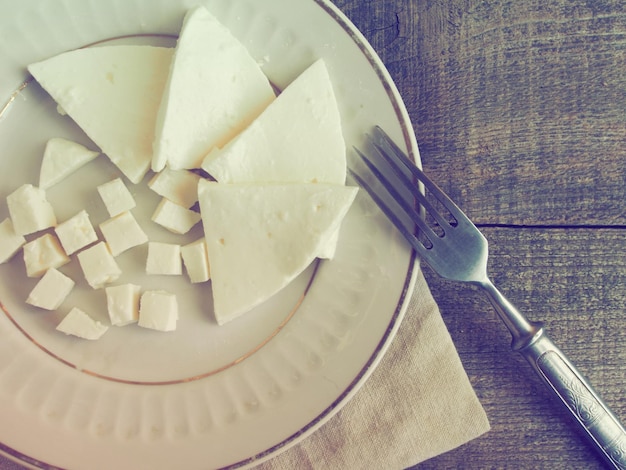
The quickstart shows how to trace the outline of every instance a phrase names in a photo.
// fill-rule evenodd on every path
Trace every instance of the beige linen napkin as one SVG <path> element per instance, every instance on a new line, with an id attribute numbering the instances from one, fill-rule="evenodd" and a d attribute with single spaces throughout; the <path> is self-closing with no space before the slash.
<path id="1" fill-rule="evenodd" d="M 352 400 L 335 416 L 319 430 L 304 441 L 258 467 L 257 470 L 330 469 L 402 469 L 452 449 L 477 437 L 489 429 L 487 418 L 470 384 L 436 304 L 420 270 L 406 315 L 396 337 L 376 370 Z M 20 470 L 21 466 L 0 457 L 0 470 Z"/>
<path id="2" fill-rule="evenodd" d="M 489 430 L 488 420 L 470 384 L 436 304 L 420 270 L 405 317 L 396 337 L 375 371 L 351 401 L 333 418 L 309 438 L 268 462 L 258 466 L 256 470 L 356 469 L 403 469 L 455 448 L 479 436 Z"/>

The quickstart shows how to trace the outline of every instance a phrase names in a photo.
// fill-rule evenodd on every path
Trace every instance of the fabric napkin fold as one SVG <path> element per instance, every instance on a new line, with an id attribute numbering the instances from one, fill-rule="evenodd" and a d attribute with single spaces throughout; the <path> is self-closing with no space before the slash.
<path id="1" fill-rule="evenodd" d="M 464 370 L 454 345 L 420 269 L 406 314 L 395 338 L 377 368 L 351 401 L 320 429 L 301 443 L 287 450 L 273 459 L 258 466 L 256 470 L 329 469 L 403 469 L 453 449 L 479 436 L 489 430 L 489 422 Z"/>
<path id="2" fill-rule="evenodd" d="M 258 466 L 256 470 L 357 469 L 403 469 L 455 448 L 485 433 L 489 428 L 487 417 L 472 388 L 438 308 L 420 270 L 405 317 L 393 342 L 377 368 L 351 401 L 321 428 L 301 443 L 292 447 L 274 458 Z M 0 470 L 22 470 L 21 466 L 0 456 Z"/>

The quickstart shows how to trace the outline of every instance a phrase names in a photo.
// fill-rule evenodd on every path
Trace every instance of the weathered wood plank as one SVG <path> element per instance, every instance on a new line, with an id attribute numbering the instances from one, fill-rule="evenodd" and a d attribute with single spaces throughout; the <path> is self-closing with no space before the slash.
<path id="1" fill-rule="evenodd" d="M 589 1 L 551 0 L 546 1 L 404 0 L 334 0 L 367 37 L 385 62 L 403 97 L 416 130 L 425 169 L 482 226 L 491 244 L 491 269 L 495 282 L 530 318 L 544 321 L 553 338 L 596 386 L 616 413 L 626 422 L 626 346 L 622 340 L 626 327 L 626 73 L 626 8 L 617 0 Z M 602 468 L 601 463 L 523 360 L 509 349 L 510 337 L 482 294 L 468 287 L 451 284 L 429 273 L 427 278 L 471 380 L 491 420 L 493 431 L 465 446 L 423 464 L 418 468 Z"/>
<path id="2" fill-rule="evenodd" d="M 554 340 L 590 380 L 618 416 L 626 421 L 626 346 L 623 340 L 626 324 L 626 230 L 488 229 L 483 231 L 491 243 L 491 270 L 495 281 L 504 293 L 533 320 L 542 320 Z M 471 288 L 440 280 L 426 268 L 427 278 L 473 385 L 490 418 L 492 429 L 488 434 L 455 451 L 422 464 L 417 468 L 468 468 L 496 468 L 509 465 L 513 468 L 603 468 L 594 453 L 571 424 L 570 419 L 557 405 L 523 359 L 509 348 L 510 336 L 481 293 Z"/>
<path id="3" fill-rule="evenodd" d="M 626 225 L 626 213 L 623 202 L 626 198 L 626 77 L 622 70 L 626 60 L 626 11 L 619 2 L 575 2 L 556 0 L 545 2 L 475 2 L 455 0 L 432 2 L 403 1 L 369 2 L 343 0 L 337 2 L 372 42 L 397 82 L 414 122 L 425 167 L 479 223 L 526 224 Z"/>

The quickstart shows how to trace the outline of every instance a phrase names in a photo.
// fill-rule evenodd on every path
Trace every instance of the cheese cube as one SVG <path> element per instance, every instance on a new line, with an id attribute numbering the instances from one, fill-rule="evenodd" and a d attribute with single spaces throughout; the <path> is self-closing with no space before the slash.
<path id="1" fill-rule="evenodd" d="M 148 254 L 146 266 L 146 274 L 177 275 L 182 274 L 182 263 L 180 251 L 180 246 L 181 245 L 157 242 L 150 242 L 148 245 Z"/>
<path id="2" fill-rule="evenodd" d="M 100 224 L 100 229 L 109 246 L 112 255 L 116 256 L 125 251 L 131 248 L 148 242 L 148 238 L 139 225 L 131 213 L 127 211 L 120 214 Z"/>
<path id="3" fill-rule="evenodd" d="M 155 291 L 147 291 L 141 296 L 140 305 L 140 309 L 138 325 L 142 327 L 163 331 L 175 331 L 178 318 L 178 306 L 176 296 L 168 292 L 160 290 Z"/>
<path id="4" fill-rule="evenodd" d="M 0 224 L 0 264 L 5 263 L 25 244 L 26 240 L 23 236 L 16 234 L 12 222 L 10 218 L 5 218 Z"/>
<path id="5" fill-rule="evenodd" d="M 90 150 L 82 145 L 72 141 L 61 138 L 52 138 L 47 143 L 44 152 L 40 173 L 39 186 L 44 189 L 51 187 L 84 165 L 98 156 L 99 152 Z"/>
<path id="6" fill-rule="evenodd" d="M 99 243 L 78 253 L 77 257 L 84 274 L 85 278 L 90 286 L 95 289 L 102 288 L 105 284 L 113 282 L 120 277 L 121 271 L 105 242 L 99 242 Z"/>
<path id="7" fill-rule="evenodd" d="M 181 255 L 189 278 L 192 283 L 199 283 L 207 281 L 210 279 L 210 270 L 207 249 L 206 240 L 203 238 L 181 247 Z"/>
<path id="8" fill-rule="evenodd" d="M 67 297 L 75 285 L 74 281 L 57 270 L 51 267 L 39 281 L 30 293 L 26 301 L 30 305 L 49 310 L 56 310 Z"/>
<path id="9" fill-rule="evenodd" d="M 66 264 L 70 261 L 56 237 L 49 232 L 23 245 L 23 253 L 26 270 L 28 277 L 38 277 L 42 275 L 50 268 L 57 268 Z"/>
<path id="10" fill-rule="evenodd" d="M 68 335 L 76 336 L 84 339 L 93 340 L 99 339 L 108 329 L 108 327 L 99 322 L 94 320 L 86 313 L 78 308 L 73 308 L 58 325 L 56 329 Z"/>
<path id="11" fill-rule="evenodd" d="M 152 217 L 152 221 L 160 225 L 170 231 L 177 234 L 185 234 L 202 219 L 199 213 L 174 203 L 164 197 L 157 207 Z"/>
<path id="12" fill-rule="evenodd" d="M 25 235 L 43 230 L 56 225 L 56 218 L 53 208 L 47 200 L 45 190 L 34 186 L 30 184 L 24 184 L 7 197 L 7 201 L 10 217 L 13 222 L 15 232 L 20 235 Z"/>
<path id="13" fill-rule="evenodd" d="M 67 255 L 70 255 L 94 242 L 98 239 L 97 235 L 89 219 L 88 213 L 84 209 L 71 218 L 60 224 L 54 229 Z"/>
<path id="14" fill-rule="evenodd" d="M 202 178 L 198 175 L 186 170 L 173 170 L 167 167 L 158 173 L 148 182 L 148 186 L 155 192 L 165 198 L 188 209 L 198 201 L 197 191 L 198 181 Z"/>
<path id="15" fill-rule="evenodd" d="M 140 293 L 141 287 L 133 284 L 126 284 L 115 286 L 105 288 L 106 293 L 108 313 L 112 325 L 123 326 L 128 324 L 137 322 L 139 317 L 139 311 Z"/>
<path id="16" fill-rule="evenodd" d="M 97 189 L 101 197 L 110 216 L 110 217 L 114 217 L 124 212 L 131 210 L 136 206 L 136 202 L 124 183 L 120 178 L 116 178 L 116 179 L 98 186 Z"/>

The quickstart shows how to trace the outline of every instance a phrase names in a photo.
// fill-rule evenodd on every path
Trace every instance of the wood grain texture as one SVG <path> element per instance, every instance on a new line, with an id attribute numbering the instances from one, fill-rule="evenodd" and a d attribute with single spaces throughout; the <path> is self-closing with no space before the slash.
<path id="1" fill-rule="evenodd" d="M 616 414 L 626 421 L 626 216 L 626 6 L 620 1 L 602 0 L 494 1 L 452 0 L 335 0 L 336 5 L 359 27 L 386 64 L 403 97 L 415 128 L 424 168 L 465 209 L 490 240 L 490 269 L 495 283 L 530 319 L 543 321 L 553 339 L 592 382 Z M 510 336 L 481 293 L 472 288 L 443 281 L 426 269 L 428 280 L 473 385 L 490 418 L 493 431 L 460 448 L 422 464 L 415 468 L 493 468 L 600 469 L 603 465 L 522 358 L 509 350 Z"/>

